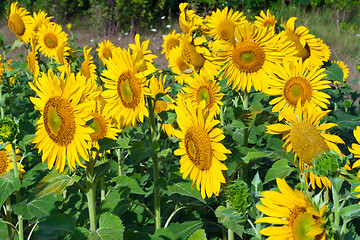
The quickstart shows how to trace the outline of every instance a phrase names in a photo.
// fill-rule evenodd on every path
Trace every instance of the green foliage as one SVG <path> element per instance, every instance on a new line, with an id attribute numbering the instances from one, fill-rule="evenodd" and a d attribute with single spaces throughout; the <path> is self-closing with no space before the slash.
<path id="1" fill-rule="evenodd" d="M 100 216 L 99 224 L 99 228 L 95 231 L 90 232 L 89 236 L 88 237 L 89 240 L 97 240 L 108 239 L 121 240 L 123 239 L 123 235 L 124 229 L 122 222 L 118 217 L 110 213 L 105 213 Z"/>
<path id="2" fill-rule="evenodd" d="M 19 178 L 15 177 L 13 171 L 9 171 L 9 172 L 2 173 L 0 176 L 0 206 L 2 206 L 8 196 L 9 196 L 16 191 L 18 191 L 20 188 L 20 182 Z"/>

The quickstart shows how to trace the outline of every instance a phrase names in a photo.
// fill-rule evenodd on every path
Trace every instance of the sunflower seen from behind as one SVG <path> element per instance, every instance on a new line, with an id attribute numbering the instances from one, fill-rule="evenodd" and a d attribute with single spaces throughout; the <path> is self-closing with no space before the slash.
<path id="1" fill-rule="evenodd" d="M 66 161 L 72 172 L 76 167 L 76 163 L 85 168 L 82 159 L 89 162 L 90 141 L 91 143 L 90 133 L 94 132 L 90 127 L 86 126 L 86 122 L 91 120 L 91 110 L 93 105 L 90 101 L 79 103 L 85 88 L 81 82 L 75 80 L 75 75 L 71 74 L 65 78 L 63 76 L 59 79 L 50 69 L 48 74 L 43 73 L 38 79 L 36 86 L 29 82 L 30 87 L 37 93 L 38 97 L 31 97 L 30 99 L 36 110 L 40 111 L 41 116 L 37 123 L 37 127 L 34 139 L 32 141 L 36 145 L 33 147 L 38 149 L 38 153 L 42 153 L 41 158 L 43 162 L 47 162 L 49 170 L 54 168 L 60 172 L 64 172 Z"/>
<path id="2" fill-rule="evenodd" d="M 50 58 L 56 58 L 57 52 L 57 48 L 62 45 L 68 40 L 67 35 L 63 30 L 62 32 L 62 28 L 59 24 L 51 22 L 47 24 L 44 24 L 39 28 L 37 34 L 36 32 L 36 36 L 38 40 L 38 45 L 39 51 L 47 57 Z"/>
<path id="3" fill-rule="evenodd" d="M 40 73 L 39 59 L 39 55 L 35 44 L 36 44 L 34 40 L 32 38 L 31 43 L 31 50 L 29 53 L 27 57 L 28 67 L 33 76 L 34 81 L 33 81 L 36 86 L 36 82 Z"/>
<path id="4" fill-rule="evenodd" d="M 285 120 L 287 124 L 279 123 L 266 126 L 267 130 L 267 133 L 274 134 L 282 134 L 285 142 L 283 146 L 288 154 L 291 150 L 294 154 L 294 163 L 298 159 L 300 170 L 303 171 L 312 167 L 312 163 L 321 152 L 333 150 L 341 156 L 341 152 L 337 145 L 338 144 L 344 144 L 344 141 L 338 136 L 327 133 L 328 130 L 337 125 L 329 122 L 320 124 L 321 119 L 331 110 L 324 111 L 314 108 L 309 105 L 302 107 L 301 102 L 300 99 L 295 109 L 288 107 L 284 108 L 280 113 L 281 117 L 279 118 Z M 316 185 L 321 189 L 323 185 L 327 187 L 331 186 L 330 180 L 326 177 L 320 177 L 315 175 L 311 172 L 306 172 L 307 176 L 310 180 L 312 188 L 315 189 Z"/>
<path id="5" fill-rule="evenodd" d="M 324 215 L 327 209 L 326 205 L 323 205 L 319 211 L 313 204 L 303 193 L 296 189 L 294 190 L 290 187 L 284 179 L 276 178 L 276 182 L 280 192 L 276 191 L 266 191 L 262 192 L 263 197 L 260 199 L 263 205 L 257 204 L 256 208 L 265 215 L 254 223 L 262 223 L 275 224 L 275 226 L 270 226 L 263 228 L 259 233 L 269 237 L 266 239 L 298 240 L 323 240 L 327 239 L 323 225 L 325 222 Z"/>
<path id="6" fill-rule="evenodd" d="M 143 122 L 144 117 L 148 117 L 149 113 L 145 103 L 145 97 L 151 94 L 148 85 L 149 80 L 147 80 L 143 73 L 138 70 L 138 64 L 135 60 L 135 56 L 130 54 L 130 52 L 124 49 L 116 48 L 111 59 L 108 60 L 107 67 L 102 73 L 102 79 L 106 89 L 102 94 L 109 107 L 110 111 L 109 113 L 113 115 L 118 124 L 118 128 L 126 127 L 127 129 L 131 126 L 136 127 L 138 121 Z"/>
<path id="7" fill-rule="evenodd" d="M 228 168 L 221 162 L 227 159 L 226 155 L 231 153 L 220 141 L 225 138 L 222 130 L 215 127 L 220 121 L 214 119 L 214 113 L 204 113 L 204 104 L 196 109 L 190 101 L 186 100 L 185 102 L 179 100 L 175 111 L 177 115 L 177 120 L 180 130 L 175 130 L 174 135 L 180 139 L 179 145 L 179 149 L 174 151 L 174 155 L 181 156 L 180 163 L 180 171 L 183 175 L 184 180 L 188 175 L 200 192 L 203 198 L 210 197 L 214 194 L 218 196 L 221 187 L 221 183 L 226 183 L 222 171 Z"/>
<path id="8" fill-rule="evenodd" d="M 286 61 L 282 64 L 276 64 L 273 66 L 274 72 L 269 75 L 268 84 L 268 88 L 263 91 L 267 94 L 276 97 L 269 102 L 273 107 L 272 112 L 279 112 L 285 106 L 295 108 L 299 100 L 301 101 L 301 105 L 304 106 L 305 102 L 308 102 L 313 108 L 317 106 L 326 109 L 330 96 L 322 91 L 324 89 L 331 88 L 330 83 L 332 82 L 322 79 L 327 75 L 323 73 L 326 68 L 319 69 L 315 67 L 307 59 L 303 62 L 301 58 L 294 58 L 290 61 Z"/>
<path id="9" fill-rule="evenodd" d="M 152 50 L 148 49 L 150 39 L 145 40 L 141 44 L 140 39 L 140 35 L 136 33 L 135 38 L 135 43 L 133 44 L 129 44 L 129 47 L 132 51 L 132 55 L 134 55 L 138 66 L 138 71 L 142 72 L 146 75 L 150 74 L 156 70 L 154 66 L 153 65 L 153 59 L 158 57 L 156 55 L 152 54 Z"/>
<path id="10" fill-rule="evenodd" d="M 87 46 L 84 46 L 83 51 L 84 56 L 84 60 L 81 65 L 81 74 L 85 76 L 87 80 L 92 81 L 96 81 L 97 77 L 96 70 L 96 66 L 93 61 L 93 57 L 90 53 L 91 49 L 92 50 L 91 46 L 88 50 Z"/>
<path id="11" fill-rule="evenodd" d="M 27 10 L 24 8 L 20 7 L 18 2 L 12 2 L 10 8 L 10 12 L 8 20 L 8 25 L 11 31 L 16 34 L 16 37 L 24 42 L 28 44 L 33 37 L 34 31 L 34 20 Z"/>

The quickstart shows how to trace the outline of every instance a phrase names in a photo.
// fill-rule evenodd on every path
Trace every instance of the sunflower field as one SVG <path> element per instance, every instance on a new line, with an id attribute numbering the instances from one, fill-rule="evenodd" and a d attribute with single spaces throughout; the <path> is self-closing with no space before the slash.
<path id="1" fill-rule="evenodd" d="M 30 12 L 18 2 L 11 2 L 7 16 L 8 27 L 17 39 L 8 46 L 0 39 L 0 219 L 0 239 L 39 240 L 108 240 L 223 240 L 246 239 L 293 240 L 360 239 L 360 117 L 359 106 L 360 94 L 352 88 L 360 79 L 349 81 L 349 69 L 344 62 L 331 60 L 332 51 L 323 39 L 311 33 L 307 27 L 297 24 L 297 18 L 279 19 L 268 10 L 252 18 L 227 6 L 202 17 L 187 3 L 180 3 L 179 28 L 163 36 L 161 51 L 168 63 L 162 66 L 153 62 L 157 56 L 149 49 L 150 41 L 137 34 L 126 48 L 121 48 L 106 39 L 93 47 L 78 48 L 70 35 L 46 11 Z M 24 49 L 28 54 L 16 62 L 7 56 L 16 48 Z"/>

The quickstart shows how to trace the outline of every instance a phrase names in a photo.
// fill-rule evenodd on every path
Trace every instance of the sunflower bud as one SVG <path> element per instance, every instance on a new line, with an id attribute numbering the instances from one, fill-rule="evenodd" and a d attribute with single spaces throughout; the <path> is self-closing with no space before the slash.
<path id="1" fill-rule="evenodd" d="M 249 190 L 247 184 L 242 180 L 235 180 L 232 184 L 228 186 L 228 188 L 226 192 L 227 198 L 231 205 L 231 207 L 240 213 L 245 214 L 248 212 L 251 206 L 252 202 L 251 195 L 249 194 Z"/>
<path id="2" fill-rule="evenodd" d="M 0 119 L 0 137 L 1 141 L 6 142 L 12 142 L 16 137 L 19 132 L 19 128 L 18 124 L 14 121 L 8 118 L 3 118 L 5 119 Z"/>
<path id="3" fill-rule="evenodd" d="M 9 78 L 9 82 L 11 86 L 12 84 L 12 86 L 16 85 L 16 84 L 18 81 L 16 77 L 12 76 Z"/>
<path id="4" fill-rule="evenodd" d="M 356 68 L 360 73 L 360 62 L 359 64 L 357 64 Z"/>
<path id="5" fill-rule="evenodd" d="M 329 152 L 325 151 L 320 154 L 317 157 L 313 162 L 313 166 L 314 174 L 324 177 L 337 177 L 339 174 L 340 168 L 346 163 L 342 157 L 338 154 L 335 152 L 331 151 Z"/>

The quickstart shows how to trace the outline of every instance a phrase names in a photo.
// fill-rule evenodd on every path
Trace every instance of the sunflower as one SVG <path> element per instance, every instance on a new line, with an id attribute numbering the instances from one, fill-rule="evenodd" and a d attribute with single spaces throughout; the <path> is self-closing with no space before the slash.
<path id="1" fill-rule="evenodd" d="M 229 42 L 233 44 L 235 43 L 235 27 L 244 23 L 246 17 L 244 16 L 242 12 L 236 11 L 234 12 L 232 8 L 228 9 L 226 6 L 222 11 L 218 9 L 212 12 L 211 16 L 206 19 L 208 23 L 206 25 L 206 31 L 209 36 L 214 36 L 214 39 L 217 40 L 221 39 Z"/>
<path id="2" fill-rule="evenodd" d="M 332 61 L 332 63 L 336 63 L 341 69 L 343 73 L 343 80 L 345 83 L 345 81 L 349 76 L 349 69 L 346 64 L 342 61 Z M 334 82 L 336 84 L 340 84 L 340 82 L 336 82 L 338 81 Z"/>
<path id="3" fill-rule="evenodd" d="M 189 3 L 180 3 L 179 6 L 180 12 L 179 19 L 179 23 L 181 30 L 185 33 L 189 33 L 191 29 L 191 21 L 195 18 L 200 18 L 200 16 L 196 15 L 195 11 L 186 9 Z"/>
<path id="4" fill-rule="evenodd" d="M 176 47 L 171 50 L 170 49 L 169 58 L 169 66 L 173 72 L 177 74 L 174 78 L 179 84 L 183 84 L 185 80 L 186 79 L 191 75 L 192 71 L 192 69 L 190 65 L 186 62 L 184 56 L 183 58 L 182 52 L 180 47 Z"/>
<path id="5" fill-rule="evenodd" d="M 28 67 L 33 76 L 35 86 L 40 72 L 40 68 L 38 60 L 39 56 L 38 55 L 34 41 L 35 40 L 31 40 L 31 51 L 27 57 Z"/>
<path id="6" fill-rule="evenodd" d="M 24 8 L 20 8 L 18 2 L 13 2 L 12 4 L 11 2 L 10 12 L 8 21 L 8 25 L 11 31 L 16 34 L 17 38 L 21 40 L 26 43 L 29 43 L 31 38 L 33 37 L 34 31 L 34 20 L 31 16 L 29 12 Z"/>
<path id="7" fill-rule="evenodd" d="M 277 97 L 270 101 L 270 105 L 274 105 L 272 112 L 279 112 L 285 106 L 295 107 L 301 98 L 301 106 L 308 102 L 314 107 L 319 106 L 326 109 L 327 107 L 329 95 L 321 91 L 321 90 L 332 87 L 328 84 L 332 82 L 323 79 L 327 74 L 322 74 L 325 68 L 319 69 L 312 66 L 309 60 L 302 61 L 301 58 L 293 58 L 292 61 L 284 61 L 283 65 L 277 64 L 273 65 L 274 72 L 269 75 L 268 84 L 268 89 L 263 90 L 266 94 Z"/>
<path id="8" fill-rule="evenodd" d="M 5 147 L 5 150 L 0 150 L 0 175 L 5 172 L 7 172 L 11 170 L 9 169 L 14 169 L 14 165 L 12 159 L 13 155 L 12 146 L 9 142 Z M 17 168 L 19 168 L 19 161 L 21 160 L 20 151 L 17 147 L 15 147 L 15 151 L 17 163 Z M 22 173 L 26 173 L 25 172 L 23 165 L 21 163 L 20 170 L 20 177 L 22 177 Z M 0 142 L 1 145 L 4 142 Z"/>
<path id="9" fill-rule="evenodd" d="M 280 47 L 274 44 L 276 36 L 273 31 L 269 31 L 266 27 L 257 28 L 246 21 L 244 24 L 236 27 L 235 31 L 236 43 L 231 45 L 228 41 L 219 40 L 215 41 L 213 48 L 216 54 L 214 60 L 219 64 L 224 66 L 222 69 L 223 72 L 222 77 L 224 79 L 228 77 L 227 85 L 232 84 L 232 88 L 235 89 L 249 92 L 252 86 L 254 87 L 255 91 L 261 91 L 266 88 L 265 81 L 270 73 L 274 72 L 273 68 L 275 63 L 281 63 L 287 54 L 278 51 Z M 286 45 L 283 41 L 278 41 L 279 44 Z"/>
<path id="10" fill-rule="evenodd" d="M 50 69 L 47 75 L 42 73 L 38 80 L 36 86 L 29 82 L 30 87 L 38 94 L 39 98 L 31 97 L 31 102 L 35 105 L 35 109 L 40 111 L 41 116 L 37 123 L 37 130 L 34 138 L 31 142 L 36 143 L 35 148 L 38 148 L 38 152 L 42 152 L 42 162 L 47 161 L 49 170 L 54 166 L 60 172 L 64 171 L 66 159 L 69 166 L 72 171 L 76 168 L 75 161 L 81 166 L 85 167 L 81 161 L 79 155 L 88 162 L 89 158 L 90 143 L 91 141 L 90 134 L 94 132 L 90 127 L 86 126 L 86 122 L 92 119 L 91 115 L 91 106 L 94 105 L 90 102 L 79 103 L 85 88 L 81 81 L 76 81 L 74 73 L 64 78 L 58 78 Z"/>
<path id="11" fill-rule="evenodd" d="M 112 42 L 109 41 L 109 40 L 105 40 L 97 45 L 100 47 L 96 49 L 98 53 L 98 55 L 101 61 L 105 64 L 108 59 L 112 57 L 112 52 L 115 48 L 115 47 Z"/>
<path id="12" fill-rule="evenodd" d="M 180 33 L 176 33 L 176 30 L 174 30 L 174 31 L 168 34 L 163 37 L 164 42 L 163 43 L 161 46 L 162 47 L 162 51 L 161 54 L 165 54 L 165 58 L 168 59 L 169 59 L 170 55 L 170 50 L 174 49 L 175 47 L 180 46 L 180 42 L 182 37 L 182 34 Z"/>
<path id="13" fill-rule="evenodd" d="M 360 140 L 360 126 L 357 126 L 356 129 L 353 130 L 353 134 L 357 142 L 358 143 L 352 143 L 351 148 L 350 147 L 348 148 L 350 152 L 352 152 L 354 154 L 354 158 L 360 158 L 360 144 L 359 146 Z M 359 168 L 360 166 L 360 160 L 358 160 L 353 164 L 352 168 Z M 359 170 L 359 174 L 360 176 L 360 172 Z M 360 186 L 359 187 L 360 189 Z"/>
<path id="14" fill-rule="evenodd" d="M 38 30 L 42 25 L 50 23 L 51 17 L 47 17 L 47 13 L 41 10 L 40 9 L 38 13 L 33 12 L 34 24 L 34 28 L 35 34 Z"/>
<path id="15" fill-rule="evenodd" d="M 5 70 L 4 67 L 4 65 L 1 61 L 1 53 L 0 56 L 0 84 L 2 84 L 2 76 Z"/>
<path id="16" fill-rule="evenodd" d="M 260 234 L 270 237 L 267 239 L 276 239 L 291 240 L 295 239 L 308 240 L 325 240 L 326 238 L 325 231 L 323 227 L 324 221 L 325 223 L 323 216 L 327 209 L 326 205 L 323 205 L 319 211 L 305 195 L 296 189 L 294 190 L 286 183 L 285 179 L 276 178 L 277 185 L 280 191 L 281 192 L 273 191 L 266 191 L 262 193 L 263 197 L 260 199 L 263 205 L 256 205 L 256 208 L 266 216 L 259 219 L 254 223 L 266 223 L 279 225 L 281 226 L 269 226 L 261 230 Z"/>
<path id="17" fill-rule="evenodd" d="M 58 24 L 51 22 L 47 24 L 44 24 L 39 28 L 37 33 L 36 34 L 38 41 L 38 45 L 40 52 L 49 58 L 56 58 L 57 54 L 57 48 L 62 45 L 68 40 L 67 35 L 63 30 L 62 32 L 62 27 Z"/>
<path id="18" fill-rule="evenodd" d="M 196 108 L 200 105 L 202 101 L 205 101 L 205 110 L 212 112 L 213 110 L 216 114 L 220 114 L 220 109 L 219 105 L 223 105 L 221 100 L 224 95 L 223 93 L 220 93 L 221 88 L 214 78 L 214 75 L 208 76 L 204 74 L 201 75 L 194 73 L 193 77 L 189 77 L 186 81 L 188 85 L 183 88 L 183 92 L 179 93 L 177 99 L 182 100 L 180 99 L 185 99 L 189 98 Z"/>
<path id="19" fill-rule="evenodd" d="M 258 20 L 254 22 L 255 26 L 259 27 L 266 27 L 269 29 L 270 29 L 274 30 L 276 25 L 277 21 L 275 17 L 275 16 L 270 13 L 269 9 L 268 8 L 266 15 L 263 10 L 260 12 L 260 16 L 256 16 L 254 17 Z"/>
<path id="20" fill-rule="evenodd" d="M 145 96 L 151 94 L 148 85 L 148 81 L 143 73 L 139 72 L 137 63 L 135 60 L 135 56 L 129 53 L 131 52 L 118 48 L 113 53 L 113 57 L 107 61 L 107 69 L 102 72 L 102 78 L 106 89 L 102 94 L 110 109 L 110 114 L 113 115 L 118 123 L 119 128 L 123 128 L 124 126 L 128 129 L 131 125 L 136 127 L 137 121 L 143 122 L 144 116 L 148 116 L 148 111 L 145 104 Z"/>
<path id="21" fill-rule="evenodd" d="M 295 29 L 295 25 L 296 17 L 292 17 L 285 23 L 285 30 L 279 34 L 282 36 L 286 36 L 288 40 L 292 42 L 298 52 L 295 56 L 300 57 L 304 60 L 308 58 L 311 64 L 317 67 L 321 66 L 325 62 L 329 60 L 331 53 L 329 47 L 320 39 L 311 34 L 309 34 L 309 30 L 304 26 L 300 26 Z"/>
<path id="22" fill-rule="evenodd" d="M 225 179 L 221 170 L 227 170 L 227 167 L 220 161 L 224 161 L 227 158 L 225 154 L 230 154 L 231 152 L 224 147 L 224 145 L 218 142 L 225 138 L 221 129 L 213 127 L 219 123 L 219 121 L 214 119 L 214 115 L 211 113 L 204 114 L 204 110 L 201 106 L 196 110 L 190 101 L 179 101 L 178 105 L 175 109 L 177 116 L 177 122 L 181 130 L 175 130 L 174 135 L 180 139 L 179 149 L 175 150 L 174 155 L 181 156 L 180 163 L 180 171 L 183 175 L 184 180 L 188 175 L 195 185 L 195 183 L 203 198 L 208 197 L 210 198 L 213 194 L 218 195 L 221 187 L 221 183 L 225 183 Z"/>
<path id="23" fill-rule="evenodd" d="M 140 35 L 136 33 L 135 38 L 135 44 L 129 44 L 129 48 L 132 50 L 132 54 L 135 55 L 135 61 L 139 64 L 138 71 L 142 72 L 146 75 L 150 74 L 156 70 L 154 66 L 152 65 L 153 63 L 153 59 L 158 57 L 156 55 L 152 54 L 152 51 L 148 49 L 149 43 L 149 39 L 141 43 L 140 42 Z"/>
<path id="24" fill-rule="evenodd" d="M 302 170 L 312 167 L 312 161 L 316 159 L 317 155 L 323 152 L 332 150 L 341 155 L 341 152 L 336 144 L 337 143 L 344 144 L 344 141 L 338 136 L 329 134 L 321 131 L 328 130 L 338 124 L 330 123 L 319 124 L 320 120 L 331 110 L 324 111 L 313 108 L 309 105 L 301 106 L 301 101 L 299 100 L 295 110 L 289 107 L 285 107 L 281 112 L 281 116 L 287 121 L 287 124 L 279 123 L 267 126 L 267 133 L 274 134 L 283 134 L 283 139 L 285 142 L 283 146 L 286 150 L 287 154 L 291 149 L 295 156 L 294 161 L 298 158 L 301 172 Z M 331 183 L 326 177 L 318 177 L 311 172 L 307 172 L 307 176 L 310 180 L 313 189 L 315 189 L 315 183 L 320 189 L 322 186 L 322 182 L 325 186 L 330 187 Z"/>
<path id="25" fill-rule="evenodd" d="M 71 48 L 69 46 L 67 42 L 63 42 L 63 44 L 58 46 L 56 50 L 55 62 L 58 64 L 61 64 L 56 68 L 63 74 L 71 75 L 71 68 L 69 60 Z"/>
<path id="26" fill-rule="evenodd" d="M 94 81 L 97 79 L 96 68 L 96 66 L 93 61 L 93 56 L 90 55 L 90 52 L 92 48 L 87 49 L 87 46 L 84 46 L 83 51 L 84 56 L 84 60 L 81 65 L 81 73 L 85 76 L 87 80 Z"/>

